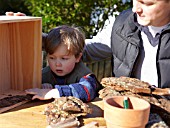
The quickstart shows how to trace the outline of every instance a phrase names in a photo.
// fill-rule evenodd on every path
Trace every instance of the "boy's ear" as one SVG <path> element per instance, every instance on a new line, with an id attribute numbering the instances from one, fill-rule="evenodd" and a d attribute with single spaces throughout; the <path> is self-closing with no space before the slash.
<path id="1" fill-rule="evenodd" d="M 81 52 L 76 58 L 76 62 L 79 62 L 81 60 L 82 54 Z"/>

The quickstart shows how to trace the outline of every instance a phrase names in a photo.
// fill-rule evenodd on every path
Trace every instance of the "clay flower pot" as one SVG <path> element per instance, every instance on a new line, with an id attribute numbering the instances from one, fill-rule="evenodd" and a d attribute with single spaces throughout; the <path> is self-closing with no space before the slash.
<path id="1" fill-rule="evenodd" d="M 114 97 L 109 97 L 104 99 L 104 117 L 106 121 L 107 127 L 108 128 L 145 128 L 145 126 L 147 123 L 149 118 L 150 108 L 150 104 L 146 101 L 145 100 L 134 97 L 128 97 L 129 108 L 127 109 L 125 109 L 123 104 L 124 100 L 124 96 L 112 96 Z"/>

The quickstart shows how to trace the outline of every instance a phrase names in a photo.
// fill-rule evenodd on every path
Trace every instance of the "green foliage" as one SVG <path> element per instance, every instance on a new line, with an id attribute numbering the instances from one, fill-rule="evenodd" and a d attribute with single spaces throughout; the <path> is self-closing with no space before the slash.
<path id="1" fill-rule="evenodd" d="M 32 13 L 33 16 L 41 16 L 43 20 L 42 19 L 43 29 L 44 32 L 48 32 L 50 29 L 59 25 L 65 24 L 79 26 L 83 28 L 87 31 L 89 32 L 91 31 L 92 33 L 92 29 L 93 25 L 89 24 L 91 22 L 89 22 L 91 18 L 90 16 L 93 8 L 93 3 L 88 1 L 81 2 L 84 0 L 75 1 L 77 0 L 38 0 L 40 1 L 34 0 L 27 0 L 27 3 L 28 7 Z"/>
<path id="2" fill-rule="evenodd" d="M 87 39 L 95 35 L 99 30 L 103 28 L 104 23 L 108 18 L 110 15 L 114 15 L 119 14 L 115 12 L 120 12 L 130 7 L 130 3 L 123 4 L 121 0 L 0 0 L 0 15 L 4 15 L 7 11 L 19 12 L 23 12 L 27 15 L 42 17 L 42 24 L 43 32 L 47 32 L 51 29 L 59 25 L 63 25 L 63 24 L 79 26 L 85 31 Z"/>
<path id="3" fill-rule="evenodd" d="M 96 34 L 100 28 L 102 28 L 104 24 L 104 21 L 107 20 L 109 15 L 113 15 L 113 12 L 119 11 L 118 12 L 130 7 L 130 3 L 124 4 L 123 4 L 121 0 L 37 0 L 26 0 L 26 5 L 32 14 L 34 16 L 38 16 L 42 17 L 43 32 L 48 32 L 50 29 L 59 25 L 67 24 L 68 25 L 73 25 L 82 27 L 86 34 L 87 39 L 91 36 Z M 116 4 L 118 6 L 113 6 Z"/>

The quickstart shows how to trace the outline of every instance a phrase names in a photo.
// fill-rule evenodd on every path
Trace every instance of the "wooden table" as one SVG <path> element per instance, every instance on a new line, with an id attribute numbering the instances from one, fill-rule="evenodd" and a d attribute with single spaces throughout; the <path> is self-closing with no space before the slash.
<path id="1" fill-rule="evenodd" d="M 20 106 L 15 108 L 11 110 L 0 114 L 0 127 L 3 128 L 44 128 L 47 126 L 46 115 L 43 115 L 43 113 L 45 106 L 51 101 L 44 101 L 34 100 L 36 101 L 32 101 Z M 93 121 L 98 122 L 99 124 L 99 126 L 106 126 L 105 119 L 104 121 L 103 114 L 103 103 L 102 99 L 98 98 L 97 98 L 92 102 L 88 103 L 89 106 L 92 107 L 93 111 L 92 114 L 88 114 L 87 116 L 83 117 L 80 118 L 80 120 L 81 126 L 82 126 Z"/>

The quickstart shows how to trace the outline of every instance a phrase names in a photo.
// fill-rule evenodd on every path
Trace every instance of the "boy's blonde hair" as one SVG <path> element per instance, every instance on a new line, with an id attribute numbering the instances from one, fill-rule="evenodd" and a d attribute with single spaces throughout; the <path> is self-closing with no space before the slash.
<path id="1" fill-rule="evenodd" d="M 76 56 L 74 57 L 78 57 L 80 53 L 82 53 L 84 48 L 85 42 L 85 36 L 83 32 L 83 31 L 80 30 L 80 28 L 71 26 L 63 25 L 64 26 L 60 26 L 53 29 L 49 32 L 45 40 L 45 50 L 47 53 L 48 54 L 53 54 L 57 48 L 60 44 L 65 44 L 67 46 L 68 50 L 68 54 L 72 54 Z"/>

